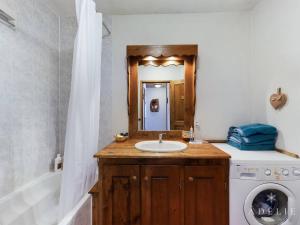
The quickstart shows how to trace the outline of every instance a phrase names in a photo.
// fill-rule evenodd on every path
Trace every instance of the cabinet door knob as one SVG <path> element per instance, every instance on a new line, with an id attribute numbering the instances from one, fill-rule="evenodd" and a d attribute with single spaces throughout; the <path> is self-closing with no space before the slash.
<path id="1" fill-rule="evenodd" d="M 189 177 L 188 179 L 191 183 L 192 181 L 193 183 L 194 179 L 193 177 Z"/>
<path id="2" fill-rule="evenodd" d="M 149 177 L 148 179 L 148 176 L 145 176 L 144 179 L 146 181 L 148 181 Z"/>
<path id="3" fill-rule="evenodd" d="M 133 180 L 137 180 L 137 176 L 133 176 L 132 178 Z"/>

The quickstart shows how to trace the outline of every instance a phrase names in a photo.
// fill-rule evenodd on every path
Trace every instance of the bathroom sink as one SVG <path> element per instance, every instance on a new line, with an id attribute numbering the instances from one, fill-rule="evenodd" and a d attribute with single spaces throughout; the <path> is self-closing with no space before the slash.
<path id="1" fill-rule="evenodd" d="M 152 152 L 166 153 L 169 152 L 179 152 L 185 150 L 187 147 L 187 145 L 181 142 L 175 141 L 164 141 L 161 143 L 158 141 L 144 141 L 137 143 L 135 146 L 138 150 Z"/>

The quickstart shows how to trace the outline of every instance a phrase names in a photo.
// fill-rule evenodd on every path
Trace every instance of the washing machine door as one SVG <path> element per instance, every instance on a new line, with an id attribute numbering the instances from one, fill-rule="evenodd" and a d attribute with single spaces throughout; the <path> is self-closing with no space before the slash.
<path id="1" fill-rule="evenodd" d="M 244 213 L 247 220 L 250 225 L 295 225 L 296 215 L 296 203 L 294 194 L 287 188 L 281 185 L 273 183 L 267 183 L 259 186 L 249 193 L 245 201 L 244 206 Z"/>

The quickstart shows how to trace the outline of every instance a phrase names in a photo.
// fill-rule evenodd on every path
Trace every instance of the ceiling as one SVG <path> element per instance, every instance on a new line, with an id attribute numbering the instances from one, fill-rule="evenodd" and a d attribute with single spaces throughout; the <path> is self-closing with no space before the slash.
<path id="1" fill-rule="evenodd" d="M 257 3 L 263 0 L 95 0 L 97 4 L 97 10 L 102 13 L 118 15 L 143 14 L 162 14 L 185 13 L 193 13 L 210 12 L 233 11 L 251 10 Z M 48 0 L 50 6 L 57 14 L 66 16 L 70 15 L 74 15 L 75 10 L 73 9 L 75 8 L 74 4 L 75 0 Z"/>

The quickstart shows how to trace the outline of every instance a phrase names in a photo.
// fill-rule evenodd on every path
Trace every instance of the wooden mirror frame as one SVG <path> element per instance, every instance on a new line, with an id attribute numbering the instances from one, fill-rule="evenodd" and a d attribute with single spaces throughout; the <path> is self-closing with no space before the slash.
<path id="1" fill-rule="evenodd" d="M 188 131 L 192 125 L 194 127 L 195 104 L 196 100 L 195 88 L 196 82 L 196 64 L 198 53 L 198 45 L 132 45 L 127 47 L 128 82 L 128 104 L 129 126 L 129 138 L 157 138 L 159 133 L 166 133 L 167 138 L 176 138 L 181 137 L 181 130 L 161 131 L 144 131 L 138 130 L 138 80 L 138 66 L 145 64 L 145 57 L 151 56 L 165 60 L 169 57 L 175 57 L 176 61 L 183 62 L 185 74 L 185 112 L 184 129 Z"/>

